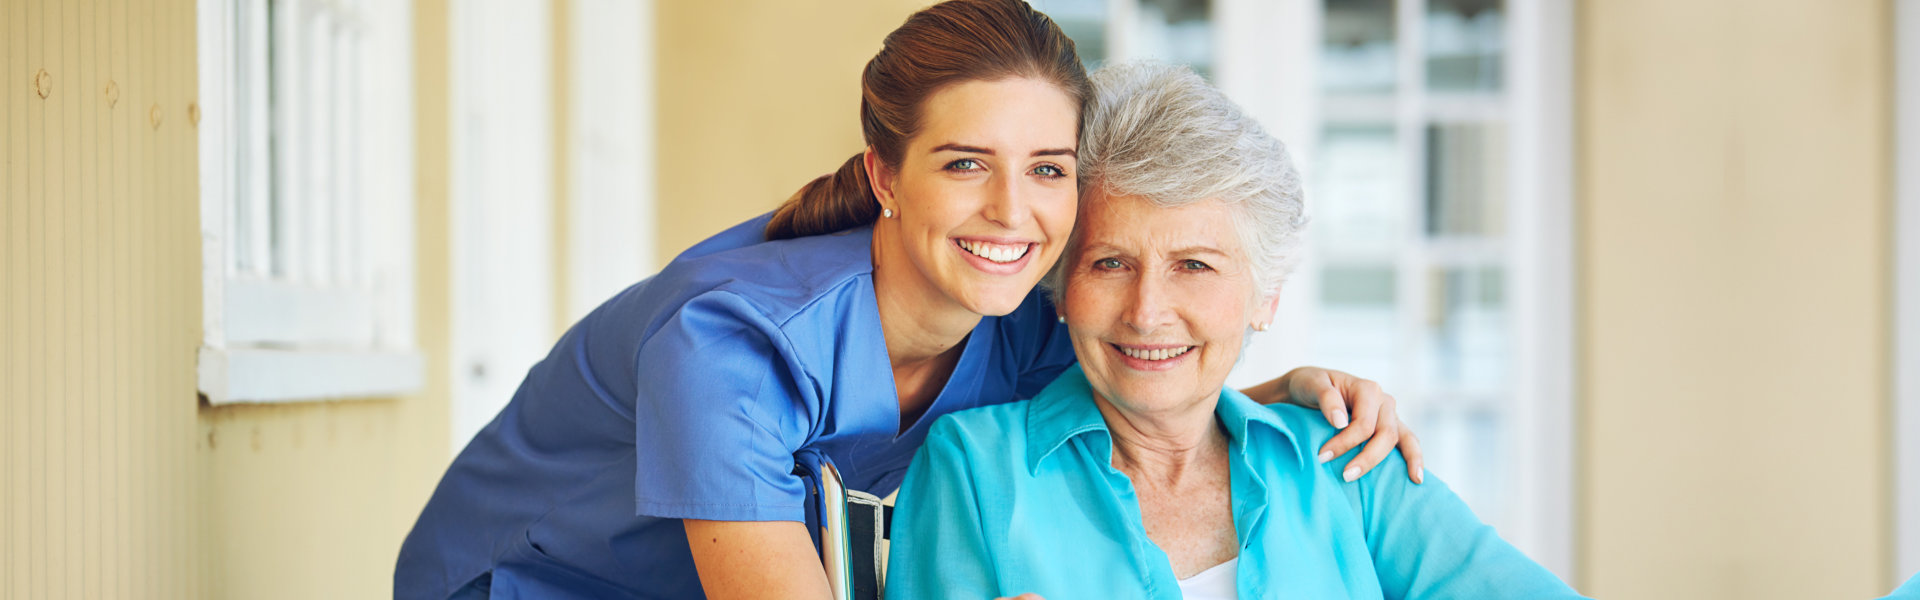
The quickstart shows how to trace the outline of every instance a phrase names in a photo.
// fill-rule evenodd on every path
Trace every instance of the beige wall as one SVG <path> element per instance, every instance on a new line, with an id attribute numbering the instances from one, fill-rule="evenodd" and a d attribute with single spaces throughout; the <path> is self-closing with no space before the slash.
<path id="1" fill-rule="evenodd" d="M 1580 263 L 1580 589 L 1607 598 L 1865 598 L 1884 591 L 1889 543 L 1887 393 L 1890 34 L 1886 1 L 1597 0 L 1579 3 L 1577 75 Z M 314 598 L 383 597 L 398 544 L 447 461 L 449 390 L 440 376 L 416 397 L 217 409 L 197 406 L 193 370 L 200 302 L 194 131 L 187 115 L 194 93 L 192 1 L 110 4 L 48 0 L 0 0 L 0 434 L 0 592 L 11 597 Z M 771 3 L 744 10 L 730 2 L 658 2 L 659 250 L 663 259 L 721 228 L 768 209 L 858 150 L 858 71 L 886 33 L 923 0 L 890 0 L 879 9 L 832 10 L 826 1 Z M 432 373 L 447 373 L 446 120 L 424 117 L 417 123 L 420 334 Z M 446 0 L 416 0 L 416 114 L 444 114 L 447 105 Z M 52 90 L 41 100 L 31 82 L 44 68 Z M 556 144 L 556 174 L 564 175 L 564 144 Z"/>
<path id="2" fill-rule="evenodd" d="M 1607 598 L 1866 598 L 1885 592 L 1889 551 L 1888 331 L 1890 175 L 1890 5 L 1883 0 L 1808 2 L 1796 0 L 1599 0 L 1579 3 L 1576 160 L 1578 166 L 1580 418 L 1580 565 L 1585 593 Z"/>
<path id="3" fill-rule="evenodd" d="M 386 595 L 397 546 L 448 458 L 447 392 L 442 378 L 430 377 L 427 391 L 407 398 L 213 409 L 196 400 L 195 356 L 201 333 L 196 141 L 188 107 L 195 101 L 194 1 L 118 3 L 0 0 L 0 191 L 6 198 L 0 212 L 0 341 L 0 594 L 12 598 L 123 597 L 190 598 L 374 598 Z M 447 291 L 445 238 L 446 136 L 443 118 L 418 123 L 419 336 L 433 372 L 445 372 Z M 417 0 L 417 114 L 443 114 L 446 106 L 444 0 Z M 42 100 L 31 83 L 42 68 L 51 76 L 51 92 Z"/>
<path id="4" fill-rule="evenodd" d="M 658 255 L 663 263 L 689 246 L 722 229 L 774 208 L 813 178 L 832 171 L 864 147 L 858 123 L 860 70 L 879 49 L 885 35 L 932 0 L 883 0 L 852 5 L 824 0 L 746 3 L 739 0 L 711 2 L 657 1 L 657 155 Z"/>
<path id="5" fill-rule="evenodd" d="M 195 392 L 194 364 L 200 296 L 193 128 L 187 117 L 195 86 L 191 1 L 163 0 L 102 14 L 93 3 L 7 0 L 0 7 L 0 144 L 4 146 L 4 217 L 0 217 L 0 296 L 4 296 L 4 357 L 0 359 L 0 462 L 5 481 L 0 484 L 0 590 L 19 598 L 155 595 L 184 598 L 205 595 L 212 567 L 206 463 Z M 43 100 L 32 82 L 43 69 L 50 85 Z"/>

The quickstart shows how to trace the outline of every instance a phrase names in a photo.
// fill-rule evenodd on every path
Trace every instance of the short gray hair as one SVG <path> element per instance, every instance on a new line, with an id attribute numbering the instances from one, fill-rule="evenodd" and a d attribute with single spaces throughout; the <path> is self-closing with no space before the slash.
<path id="1" fill-rule="evenodd" d="M 1258 122 L 1186 66 L 1131 62 L 1105 66 L 1091 75 L 1095 95 L 1084 116 L 1077 159 L 1082 202 L 1096 194 L 1140 197 L 1159 207 L 1172 208 L 1210 199 L 1221 200 L 1241 213 L 1236 221 L 1259 293 L 1274 293 L 1297 261 L 1297 248 L 1305 222 L 1302 184 L 1284 145 L 1266 133 Z M 1060 302 L 1071 257 L 1063 257 L 1043 282 Z M 1078 242 L 1076 233 L 1069 252 Z"/>

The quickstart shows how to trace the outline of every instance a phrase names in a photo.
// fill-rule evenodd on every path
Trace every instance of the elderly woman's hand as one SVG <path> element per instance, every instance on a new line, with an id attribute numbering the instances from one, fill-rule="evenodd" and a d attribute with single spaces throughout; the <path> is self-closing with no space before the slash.
<path id="1" fill-rule="evenodd" d="M 1344 480 L 1351 481 L 1370 471 L 1382 461 L 1396 445 L 1400 448 L 1408 468 L 1408 477 L 1417 484 L 1424 481 L 1423 461 L 1419 441 L 1413 432 L 1398 418 L 1396 400 L 1375 382 L 1335 370 L 1313 367 L 1299 367 L 1274 380 L 1246 390 L 1248 396 L 1262 402 L 1281 401 L 1321 410 L 1331 424 L 1342 430 L 1321 447 L 1317 460 L 1323 464 L 1365 442 L 1367 447 L 1343 471 Z"/>

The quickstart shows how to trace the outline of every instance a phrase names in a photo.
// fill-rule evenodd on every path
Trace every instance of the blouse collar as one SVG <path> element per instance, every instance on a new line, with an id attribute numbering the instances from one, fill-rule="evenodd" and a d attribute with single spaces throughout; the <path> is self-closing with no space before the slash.
<path id="1" fill-rule="evenodd" d="M 1093 399 L 1093 393 L 1081 365 L 1075 364 L 1066 370 L 1029 402 L 1026 430 L 1027 465 L 1030 474 L 1038 471 L 1041 462 L 1073 438 L 1085 434 L 1099 432 L 1096 446 L 1104 446 L 1107 458 L 1111 459 L 1111 434 Z M 1252 423 L 1258 423 L 1270 428 L 1287 440 L 1286 445 L 1297 462 L 1304 459 L 1298 443 L 1300 439 L 1272 409 L 1255 402 L 1237 390 L 1222 386 L 1215 416 L 1224 424 L 1233 442 L 1232 447 L 1244 456 Z"/>

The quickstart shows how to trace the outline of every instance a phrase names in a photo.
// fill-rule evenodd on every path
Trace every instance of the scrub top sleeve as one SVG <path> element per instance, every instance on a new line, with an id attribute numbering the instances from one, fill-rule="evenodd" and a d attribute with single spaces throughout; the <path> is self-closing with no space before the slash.
<path id="1" fill-rule="evenodd" d="M 1581 597 L 1556 576 L 1498 536 L 1493 528 L 1481 522 L 1458 496 L 1430 471 L 1424 484 L 1416 485 L 1407 482 L 1405 461 L 1396 449 L 1359 482 L 1366 539 L 1382 588 L 1388 598 L 1475 599 L 1576 599 Z"/>
<path id="2" fill-rule="evenodd" d="M 983 528 L 980 501 L 960 430 L 952 418 L 937 420 L 909 468 L 897 498 L 888 560 L 886 596 L 905 598 L 989 598 L 1014 595 L 998 591 Z"/>
<path id="3" fill-rule="evenodd" d="M 727 292 L 708 292 L 689 301 L 642 345 L 636 357 L 635 439 L 636 467 L 634 490 L 637 514 L 655 517 L 731 521 L 805 521 L 803 480 L 793 475 L 793 453 L 805 444 L 819 406 L 810 381 L 781 330 L 745 299 Z"/>

